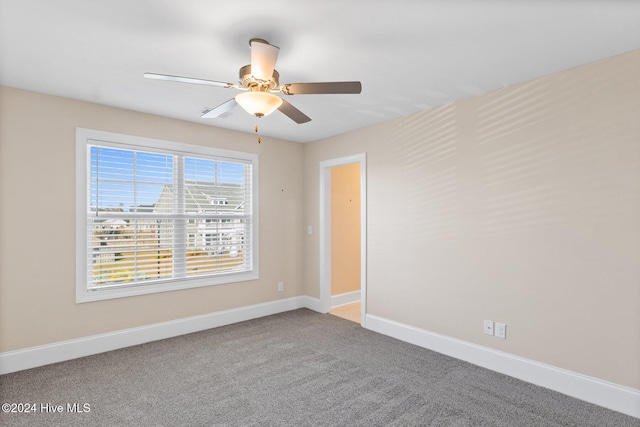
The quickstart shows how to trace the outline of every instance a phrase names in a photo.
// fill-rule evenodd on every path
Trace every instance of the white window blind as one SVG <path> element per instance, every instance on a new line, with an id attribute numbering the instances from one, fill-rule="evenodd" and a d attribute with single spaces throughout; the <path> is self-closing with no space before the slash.
<path id="1" fill-rule="evenodd" d="M 86 169 L 84 214 L 86 221 L 85 238 L 85 281 L 84 292 L 95 293 L 112 290 L 116 291 L 131 288 L 146 289 L 136 294 L 255 278 L 257 272 L 255 200 L 254 175 L 258 160 L 251 155 L 202 148 L 150 140 L 137 141 L 132 137 L 110 134 L 111 138 L 92 139 L 89 131 L 85 138 L 81 138 L 85 149 Z"/>

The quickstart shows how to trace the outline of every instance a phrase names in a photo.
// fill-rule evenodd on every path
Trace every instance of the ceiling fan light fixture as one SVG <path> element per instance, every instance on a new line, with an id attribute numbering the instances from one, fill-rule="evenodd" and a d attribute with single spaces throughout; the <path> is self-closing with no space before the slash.
<path id="1" fill-rule="evenodd" d="M 252 91 L 248 91 L 237 95 L 234 100 L 245 110 L 249 113 L 258 117 L 267 116 L 280 107 L 283 101 L 280 97 L 269 92 Z"/>

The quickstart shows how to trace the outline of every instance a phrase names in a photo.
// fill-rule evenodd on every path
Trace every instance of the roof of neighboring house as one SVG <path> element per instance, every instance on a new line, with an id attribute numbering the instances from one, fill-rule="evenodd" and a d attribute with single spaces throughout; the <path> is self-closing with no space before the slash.
<path id="1" fill-rule="evenodd" d="M 229 212 L 236 212 L 243 207 L 245 187 L 241 184 L 225 183 L 215 183 L 203 181 L 186 181 L 184 186 L 185 200 L 185 208 L 187 212 L 216 212 L 220 213 Z M 164 208 L 167 210 L 173 199 L 173 185 L 165 185 L 155 206 L 154 212 L 162 212 Z"/>

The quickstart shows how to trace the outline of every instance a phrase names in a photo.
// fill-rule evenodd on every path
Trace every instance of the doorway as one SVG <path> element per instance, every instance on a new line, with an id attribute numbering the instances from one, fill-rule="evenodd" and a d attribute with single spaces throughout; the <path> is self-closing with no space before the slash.
<path id="1" fill-rule="evenodd" d="M 340 311 L 352 311 L 354 306 L 349 310 L 348 303 L 359 302 L 359 315 L 352 319 L 365 326 L 366 303 L 366 154 L 360 154 L 320 162 L 320 298 L 323 312 L 330 312 L 333 307 L 341 306 Z M 333 176 L 333 181 L 341 180 L 342 184 L 331 181 Z"/>

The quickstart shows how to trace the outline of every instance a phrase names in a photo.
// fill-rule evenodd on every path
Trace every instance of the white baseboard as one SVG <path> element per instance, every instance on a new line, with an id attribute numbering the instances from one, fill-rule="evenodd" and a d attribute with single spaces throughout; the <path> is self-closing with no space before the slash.
<path id="1" fill-rule="evenodd" d="M 359 302 L 361 298 L 361 290 L 356 290 L 358 291 L 349 292 L 331 296 L 331 306 L 332 308 L 352 303 Z"/>
<path id="2" fill-rule="evenodd" d="M 304 296 L 290 298 L 281 300 L 185 318 L 102 334 L 33 347 L 8 352 L 0 353 L 0 374 L 4 374 L 100 353 L 149 342 L 195 332 L 301 308 L 307 308 L 319 312 L 320 301 L 310 297 Z"/>
<path id="3" fill-rule="evenodd" d="M 315 311 L 319 313 L 323 313 L 322 305 L 320 300 L 316 298 L 314 298 L 307 296 L 302 296 L 297 298 L 300 300 L 301 308 L 307 308 L 311 310 Z"/>
<path id="4" fill-rule="evenodd" d="M 373 331 L 477 365 L 495 371 L 604 407 L 635 417 L 640 419 L 640 391 L 577 373 L 456 339 L 372 315 L 366 314 L 366 328 Z"/>

